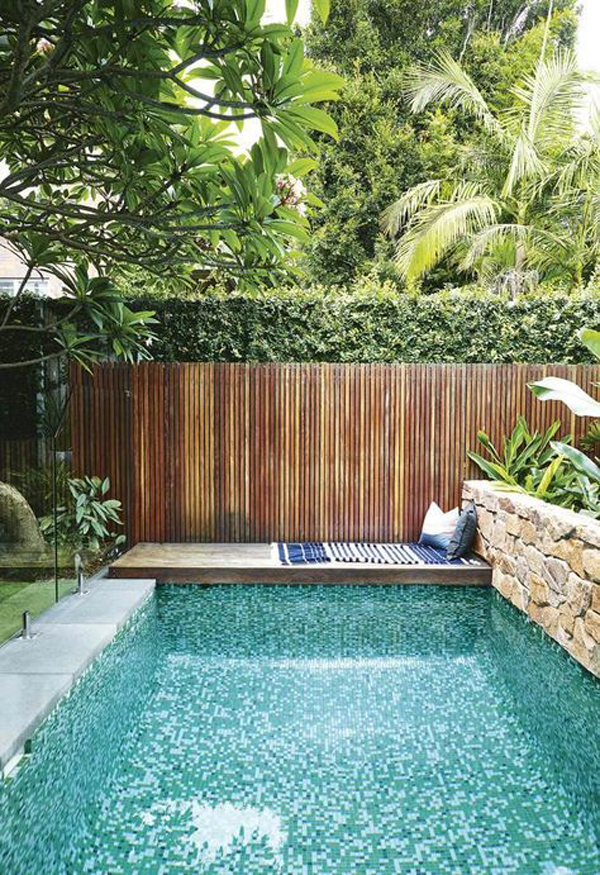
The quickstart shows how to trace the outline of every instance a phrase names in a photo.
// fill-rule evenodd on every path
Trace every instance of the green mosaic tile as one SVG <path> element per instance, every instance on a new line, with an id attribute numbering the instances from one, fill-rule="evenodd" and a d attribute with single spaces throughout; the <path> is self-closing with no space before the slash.
<path id="1" fill-rule="evenodd" d="M 0 791 L 0 872 L 5 873 L 272 873 L 340 875 L 503 873 L 560 875 L 600 873 L 600 684 L 492 590 L 443 587 L 171 587 L 160 588 L 154 600 L 107 650 L 36 736 L 32 757 Z"/>

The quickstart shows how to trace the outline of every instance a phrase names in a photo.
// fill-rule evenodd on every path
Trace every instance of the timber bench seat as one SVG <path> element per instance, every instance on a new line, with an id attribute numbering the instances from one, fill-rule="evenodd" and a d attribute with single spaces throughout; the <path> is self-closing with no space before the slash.
<path id="1" fill-rule="evenodd" d="M 271 545 L 267 543 L 142 543 L 137 544 L 111 564 L 108 575 L 112 578 L 154 578 L 159 582 L 183 582 L 207 584 L 240 583 L 268 584 L 273 583 L 329 583 L 333 584 L 352 583 L 443 584 L 456 585 L 491 585 L 491 568 L 482 560 L 467 566 L 433 565 L 391 565 L 326 563 L 297 566 L 282 566 L 273 558 Z"/>

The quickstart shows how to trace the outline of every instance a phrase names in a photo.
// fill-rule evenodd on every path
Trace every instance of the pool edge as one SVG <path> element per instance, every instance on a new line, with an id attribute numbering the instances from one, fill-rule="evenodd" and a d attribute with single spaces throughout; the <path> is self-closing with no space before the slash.
<path id="1" fill-rule="evenodd" d="M 36 637 L 29 641 L 14 637 L 0 647 L 0 699 L 3 704 L 3 714 L 0 723 L 0 774 L 6 777 L 14 762 L 36 730 L 123 626 L 146 601 L 155 589 L 155 579 L 102 579 L 90 584 L 88 594 L 68 596 L 42 614 L 34 626 Z"/>

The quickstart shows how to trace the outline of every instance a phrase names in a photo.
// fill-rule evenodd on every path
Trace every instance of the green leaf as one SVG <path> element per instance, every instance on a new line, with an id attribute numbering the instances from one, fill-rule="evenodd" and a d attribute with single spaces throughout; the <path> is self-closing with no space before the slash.
<path id="1" fill-rule="evenodd" d="M 265 0 L 246 0 L 245 4 L 246 6 L 246 23 L 247 27 L 251 27 L 259 23 L 265 11 Z"/>
<path id="2" fill-rule="evenodd" d="M 314 159 L 306 157 L 298 158 L 293 161 L 287 166 L 286 171 L 290 174 L 296 177 L 301 177 L 318 167 L 318 162 Z"/>
<path id="3" fill-rule="evenodd" d="M 499 479 L 504 482 L 512 484 L 516 482 L 513 477 L 511 477 L 503 466 L 489 461 L 473 451 L 468 451 L 467 454 L 470 459 L 476 464 L 493 480 Z"/>
<path id="4" fill-rule="evenodd" d="M 332 117 L 324 111 L 315 107 L 293 105 L 286 110 L 286 116 L 290 116 L 296 121 L 304 122 L 309 127 L 330 135 L 336 140 L 339 138 L 337 126 Z"/>
<path id="5" fill-rule="evenodd" d="M 541 380 L 528 384 L 531 391 L 542 401 L 562 401 L 576 416 L 600 418 L 600 402 L 596 401 L 575 383 L 571 381 L 556 377 L 548 377 Z"/>
<path id="6" fill-rule="evenodd" d="M 569 460 L 575 469 L 577 471 L 584 475 L 594 482 L 600 483 L 600 467 L 587 456 L 583 453 L 575 448 L 560 442 L 552 442 L 552 446 L 555 451 Z"/>
<path id="7" fill-rule="evenodd" d="M 537 497 L 541 498 L 545 498 L 549 488 L 558 470 L 561 466 L 564 460 L 564 456 L 558 455 L 550 464 L 545 471 L 536 492 Z"/>
<path id="8" fill-rule="evenodd" d="M 297 239 L 301 242 L 307 242 L 309 238 L 307 231 L 302 227 L 291 221 L 275 219 L 268 222 L 268 227 L 270 230 L 274 230 L 287 236 L 291 236 Z"/>
<path id="9" fill-rule="evenodd" d="M 286 0 L 285 4 L 286 12 L 286 20 L 289 26 L 292 24 L 296 16 L 299 0 Z"/>
<path id="10" fill-rule="evenodd" d="M 580 338 L 582 342 L 592 353 L 596 358 L 600 359 L 600 332 L 592 329 L 583 328 L 580 333 Z"/>
<path id="11" fill-rule="evenodd" d="M 330 9 L 330 0 L 313 0 L 313 6 L 317 11 L 324 25 L 326 23 L 329 15 Z"/>

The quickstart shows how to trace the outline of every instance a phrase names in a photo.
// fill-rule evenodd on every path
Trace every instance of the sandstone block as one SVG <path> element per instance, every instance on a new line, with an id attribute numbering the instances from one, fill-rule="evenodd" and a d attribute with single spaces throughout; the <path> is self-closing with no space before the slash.
<path id="1" fill-rule="evenodd" d="M 514 514 L 508 514 L 506 521 L 506 530 L 508 534 L 515 536 L 519 536 L 522 528 L 523 522 L 521 518 Z"/>
<path id="2" fill-rule="evenodd" d="M 549 584 L 552 589 L 560 593 L 564 593 L 566 599 L 566 587 L 570 569 L 565 561 L 553 557 L 546 557 L 543 569 L 543 576 Z"/>
<path id="3" fill-rule="evenodd" d="M 478 527 L 483 537 L 489 541 L 493 541 L 494 515 L 485 509 L 483 509 L 477 514 Z"/>
<path id="4" fill-rule="evenodd" d="M 581 540 L 590 547 L 600 549 L 600 522 L 586 517 L 583 515 L 578 515 L 579 521 L 576 532 L 576 537 Z"/>
<path id="5" fill-rule="evenodd" d="M 533 546 L 526 546 L 524 552 L 524 556 L 530 571 L 541 576 L 544 574 L 544 569 L 546 560 L 543 554 Z"/>
<path id="6" fill-rule="evenodd" d="M 574 537 L 577 529 L 578 516 L 569 511 L 555 506 L 549 506 L 548 511 L 543 514 L 543 526 L 548 536 L 553 540 L 557 541 Z"/>
<path id="7" fill-rule="evenodd" d="M 559 609 L 558 624 L 560 629 L 570 637 L 573 635 L 575 618 L 571 612 L 564 605 Z"/>
<path id="8" fill-rule="evenodd" d="M 528 590 L 518 580 L 514 580 L 510 599 L 511 603 L 520 610 L 526 612 L 530 603 L 529 594 Z"/>
<path id="9" fill-rule="evenodd" d="M 565 561 L 573 571 L 580 577 L 584 576 L 582 553 L 583 553 L 583 543 L 576 539 L 561 540 L 556 541 L 546 537 L 543 543 L 543 550 L 549 555 Z"/>
<path id="10" fill-rule="evenodd" d="M 600 582 L 600 550 L 596 549 L 584 549 L 582 553 L 582 560 L 584 573 L 595 581 Z"/>
<path id="11" fill-rule="evenodd" d="M 497 493 L 496 498 L 495 505 L 498 511 L 504 513 L 508 516 L 514 513 L 514 505 L 513 498 L 510 494 L 504 493 Z"/>
<path id="12" fill-rule="evenodd" d="M 597 643 L 593 637 L 588 632 L 585 626 L 584 619 L 580 617 L 576 617 L 574 624 L 573 641 L 575 646 L 579 648 L 581 652 L 588 654 L 593 650 Z"/>
<path id="13" fill-rule="evenodd" d="M 596 643 L 600 643 L 600 614 L 590 609 L 586 614 L 584 620 L 584 626 L 587 633 L 593 638 Z"/>
<path id="14" fill-rule="evenodd" d="M 528 580 L 528 587 L 530 596 L 533 602 L 539 606 L 543 606 L 549 604 L 549 597 L 550 591 L 547 582 L 538 575 L 534 573 L 530 573 Z"/>
<path id="15" fill-rule="evenodd" d="M 586 580 L 582 579 L 572 572 L 568 579 L 566 589 L 567 595 L 567 599 L 566 603 L 570 612 L 575 616 L 580 616 L 584 614 L 590 606 L 592 599 L 593 584 Z"/>
<path id="16" fill-rule="evenodd" d="M 527 608 L 527 612 L 531 619 L 539 625 L 554 638 L 556 636 L 558 628 L 559 613 L 558 609 L 550 606 L 540 606 L 530 601 Z"/>

